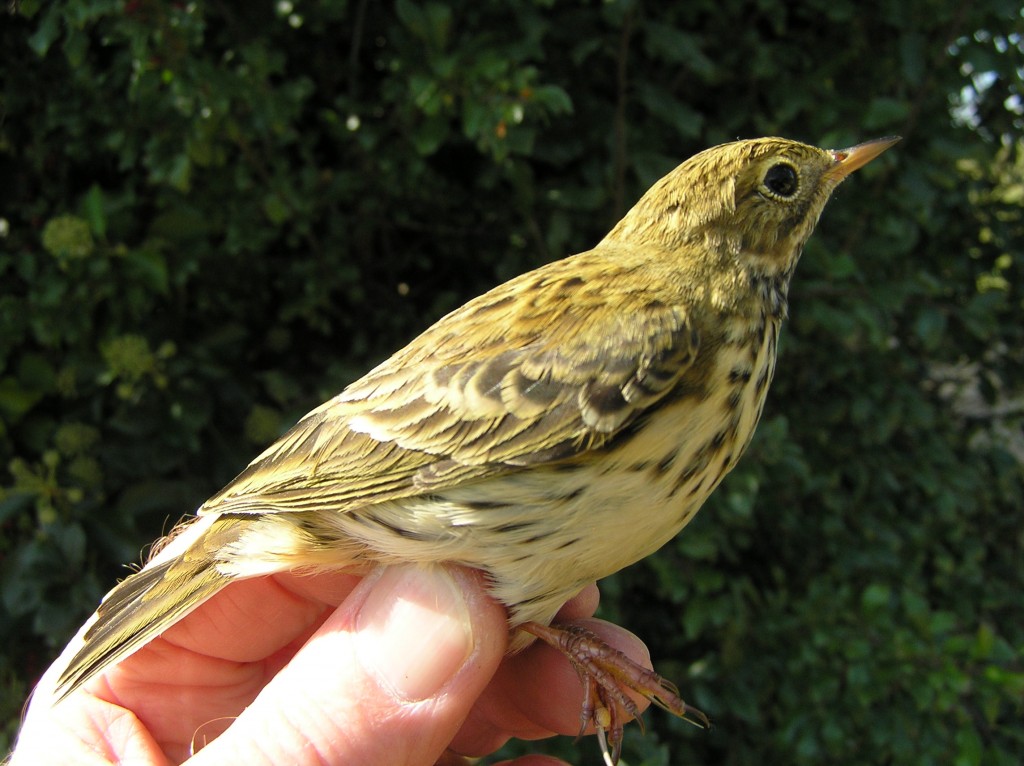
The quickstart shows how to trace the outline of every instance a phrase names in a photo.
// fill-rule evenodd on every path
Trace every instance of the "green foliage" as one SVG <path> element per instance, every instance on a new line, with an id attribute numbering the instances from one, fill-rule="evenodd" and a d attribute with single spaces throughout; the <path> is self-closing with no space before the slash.
<path id="1" fill-rule="evenodd" d="M 658 555 L 604 583 L 604 612 L 648 639 L 657 666 L 717 722 L 710 735 L 650 712 L 647 737 L 627 736 L 628 764 L 1017 764 L 1024 749 L 1022 437 L 1024 177 L 1021 25 L 1018 3 L 877 0 L 610 2 L 329 1 L 231 4 L 145 0 L 20 0 L 0 22 L 0 676 L 0 712 L 12 734 L 26 689 L 141 547 L 223 484 L 277 433 L 446 311 L 512 274 L 592 245 L 633 199 L 675 163 L 705 146 L 742 136 L 780 134 L 832 147 L 895 132 L 906 140 L 841 188 L 802 260 L 768 413 L 746 459 L 689 529 Z M 552 744 L 578 763 L 595 763 L 593 742 Z"/>

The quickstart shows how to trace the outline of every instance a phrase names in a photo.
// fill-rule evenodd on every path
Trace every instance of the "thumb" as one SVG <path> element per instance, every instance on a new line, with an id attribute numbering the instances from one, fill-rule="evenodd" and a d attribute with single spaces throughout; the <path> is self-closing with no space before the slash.
<path id="1" fill-rule="evenodd" d="M 508 642 L 505 611 L 487 596 L 477 574 L 462 570 L 404 565 L 382 568 L 364 580 L 221 737 L 199 752 L 189 763 L 312 764 L 345 764 L 431 766 L 446 748 L 500 663 Z"/>

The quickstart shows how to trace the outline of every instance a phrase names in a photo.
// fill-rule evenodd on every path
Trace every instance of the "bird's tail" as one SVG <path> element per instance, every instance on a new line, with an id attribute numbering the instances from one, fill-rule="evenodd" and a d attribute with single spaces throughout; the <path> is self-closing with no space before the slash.
<path id="1" fill-rule="evenodd" d="M 238 534 L 238 519 L 219 517 L 202 517 L 184 528 L 179 540 L 173 537 L 165 548 L 157 552 L 144 568 L 125 579 L 107 594 L 79 640 L 80 644 L 57 680 L 56 699 L 61 700 L 106 668 L 130 655 L 189 613 L 225 586 L 232 578 L 218 570 L 215 551 Z"/>

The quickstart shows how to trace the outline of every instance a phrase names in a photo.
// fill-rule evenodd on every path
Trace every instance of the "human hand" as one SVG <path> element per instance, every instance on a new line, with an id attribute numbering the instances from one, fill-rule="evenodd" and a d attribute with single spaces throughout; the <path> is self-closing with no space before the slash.
<path id="1" fill-rule="evenodd" d="M 504 657 L 508 634 L 505 611 L 488 597 L 479 574 L 467 570 L 402 566 L 380 569 L 364 579 L 349 575 L 280 575 L 235 582 L 143 648 L 53 706 L 51 694 L 59 663 L 46 673 L 32 701 L 10 766 L 130 763 L 137 764 L 346 764 L 427 766 L 459 762 L 456 754 L 476 756 L 493 752 L 510 737 L 530 739 L 578 732 L 582 692 L 579 679 L 561 654 L 538 642 L 516 656 Z M 636 659 L 647 663 L 646 651 L 638 639 L 616 626 L 589 618 L 598 603 L 597 587 L 592 585 L 563 608 L 559 620 L 578 620 Z M 562 762 L 540 755 L 515 760 L 515 766 L 548 766 Z"/>

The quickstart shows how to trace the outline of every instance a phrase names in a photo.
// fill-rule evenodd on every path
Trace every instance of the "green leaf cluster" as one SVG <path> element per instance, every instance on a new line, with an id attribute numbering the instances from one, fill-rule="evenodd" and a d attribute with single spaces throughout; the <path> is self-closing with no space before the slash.
<path id="1" fill-rule="evenodd" d="M 716 721 L 710 735 L 650 712 L 647 735 L 626 737 L 628 764 L 1018 764 L 1024 751 L 1024 350 L 1024 42 L 1019 3 L 879 0 L 740 1 L 540 0 L 519 3 L 461 0 L 295 0 L 273 3 L 161 2 L 157 0 L 19 0 L 0 10 L 0 311 L 0 709 L 9 738 L 30 685 L 104 592 L 153 538 L 224 483 L 282 430 L 447 311 L 511 275 L 594 244 L 648 184 L 706 145 L 774 133 L 834 148 L 893 133 L 905 140 L 839 190 L 801 262 L 768 411 L 748 455 L 688 530 L 657 555 L 604 583 L 603 612 L 648 640 L 656 666 Z M 597 763 L 593 742 L 547 744 L 576 763 Z"/>

